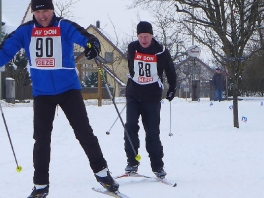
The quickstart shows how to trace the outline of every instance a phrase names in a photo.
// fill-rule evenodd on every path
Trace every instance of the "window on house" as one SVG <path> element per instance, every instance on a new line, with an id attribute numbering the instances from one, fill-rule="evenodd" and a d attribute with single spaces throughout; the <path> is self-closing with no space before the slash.
<path id="1" fill-rule="evenodd" d="M 105 59 L 107 63 L 113 63 L 113 52 L 105 52 Z"/>

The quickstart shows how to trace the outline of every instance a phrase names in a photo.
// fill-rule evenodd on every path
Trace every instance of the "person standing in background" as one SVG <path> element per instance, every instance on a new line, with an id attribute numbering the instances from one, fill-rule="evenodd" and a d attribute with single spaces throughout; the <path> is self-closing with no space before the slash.
<path id="1" fill-rule="evenodd" d="M 214 87 L 214 101 L 220 101 L 218 102 L 222 101 L 223 92 L 224 88 L 224 77 L 221 73 L 221 72 L 220 68 L 216 68 L 216 70 L 215 74 L 214 74 L 212 79 L 212 83 Z"/>

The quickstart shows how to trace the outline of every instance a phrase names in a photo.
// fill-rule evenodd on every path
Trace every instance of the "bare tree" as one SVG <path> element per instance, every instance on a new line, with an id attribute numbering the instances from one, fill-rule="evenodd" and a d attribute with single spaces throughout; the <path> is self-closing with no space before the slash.
<path id="1" fill-rule="evenodd" d="M 244 68 L 245 61 L 251 57 L 264 46 L 262 42 L 256 43 L 254 51 L 247 50 L 249 41 L 257 31 L 261 34 L 260 27 L 261 29 L 260 23 L 263 19 L 264 4 L 262 0 L 162 0 L 158 1 L 154 0 L 134 0 L 132 6 L 148 6 L 154 3 L 163 3 L 167 4 L 173 2 L 177 12 L 182 18 L 181 23 L 188 34 L 190 34 L 200 43 L 208 47 L 211 51 L 214 57 L 221 65 L 225 65 L 232 79 L 233 101 L 233 115 L 234 127 L 239 128 L 238 115 L 238 86 L 241 74 Z"/>
<path id="2" fill-rule="evenodd" d="M 68 0 L 60 1 L 62 0 L 57 0 L 55 1 L 54 2 L 55 8 L 55 12 L 57 16 L 69 19 L 73 19 L 74 17 L 74 16 L 70 9 L 73 8 L 74 4 L 80 1 L 81 0 Z"/>
<path id="3" fill-rule="evenodd" d="M 184 59 L 186 58 L 186 42 L 184 42 L 184 38 L 182 35 L 182 29 L 179 24 L 180 23 L 176 23 L 175 14 L 176 16 L 176 10 L 174 9 L 167 9 L 172 5 L 168 4 L 164 4 L 160 3 L 159 4 L 155 4 L 150 7 L 149 10 L 150 13 L 154 19 L 152 23 L 154 28 L 154 38 L 165 46 L 169 50 L 172 57 L 172 59 L 174 63 L 178 63 Z M 164 82 L 163 82 L 165 90 L 168 89 L 168 85 L 167 80 L 165 74 L 164 76 Z M 178 78 L 178 81 L 182 82 L 182 78 Z M 181 83 L 177 83 L 178 85 Z"/>

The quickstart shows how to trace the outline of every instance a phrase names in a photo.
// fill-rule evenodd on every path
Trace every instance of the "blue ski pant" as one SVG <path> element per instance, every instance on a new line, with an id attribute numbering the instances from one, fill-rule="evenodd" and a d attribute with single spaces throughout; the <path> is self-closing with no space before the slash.
<path id="1" fill-rule="evenodd" d="M 214 101 L 222 101 L 223 91 L 222 89 L 215 89 L 214 94 Z"/>

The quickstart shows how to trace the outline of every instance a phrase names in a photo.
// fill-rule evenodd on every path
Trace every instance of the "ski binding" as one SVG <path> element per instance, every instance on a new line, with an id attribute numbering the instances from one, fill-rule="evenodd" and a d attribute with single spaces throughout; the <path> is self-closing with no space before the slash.
<path id="1" fill-rule="evenodd" d="M 132 172 L 130 173 L 126 173 L 115 177 L 115 179 L 130 177 L 139 177 L 153 180 L 170 186 L 175 187 L 177 186 L 177 183 L 173 183 L 164 178 L 152 177 L 140 174 L 136 172 Z"/>

